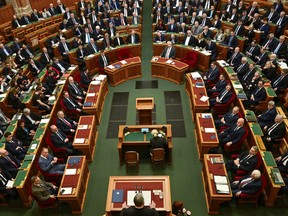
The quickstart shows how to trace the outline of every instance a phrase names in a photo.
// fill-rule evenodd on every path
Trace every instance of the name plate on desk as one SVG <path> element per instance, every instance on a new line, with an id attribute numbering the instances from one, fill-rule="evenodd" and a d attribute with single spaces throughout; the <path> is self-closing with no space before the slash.
<path id="1" fill-rule="evenodd" d="M 78 129 L 88 129 L 90 127 L 87 125 L 80 125 L 79 124 Z"/>
<path id="2" fill-rule="evenodd" d="M 76 138 L 74 141 L 74 143 L 81 144 L 81 143 L 85 143 L 85 138 Z"/>

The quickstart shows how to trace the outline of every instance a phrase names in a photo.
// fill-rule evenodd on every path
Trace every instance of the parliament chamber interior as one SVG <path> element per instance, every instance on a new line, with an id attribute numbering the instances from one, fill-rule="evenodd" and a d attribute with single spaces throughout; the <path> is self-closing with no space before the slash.
<path id="1" fill-rule="evenodd" d="M 288 205 L 288 136 L 287 132 L 288 88 L 288 3 L 284 0 L 269 1 L 237 0 L 62 0 L 0 0 L 0 204 L 1 214 L 12 215 L 123 215 L 123 202 L 132 207 L 135 194 L 143 193 L 146 209 L 153 202 L 159 215 L 205 215 L 216 214 L 237 216 L 245 214 L 264 215 L 286 214 Z"/>

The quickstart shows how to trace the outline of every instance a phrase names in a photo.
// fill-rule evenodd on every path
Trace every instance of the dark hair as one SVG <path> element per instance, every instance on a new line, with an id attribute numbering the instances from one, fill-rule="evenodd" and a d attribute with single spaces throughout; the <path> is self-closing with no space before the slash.
<path id="1" fill-rule="evenodd" d="M 11 132 L 5 132 L 4 135 L 5 139 L 6 138 L 12 134 Z"/>
<path id="2" fill-rule="evenodd" d="M 18 119 L 17 125 L 19 126 L 23 123 L 24 123 L 26 122 L 22 119 L 20 119 L 19 121 Z"/>

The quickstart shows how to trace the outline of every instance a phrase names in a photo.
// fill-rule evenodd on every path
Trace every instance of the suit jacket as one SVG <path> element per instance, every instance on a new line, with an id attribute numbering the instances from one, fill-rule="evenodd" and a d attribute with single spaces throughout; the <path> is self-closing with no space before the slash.
<path id="1" fill-rule="evenodd" d="M 74 98 L 70 97 L 69 98 L 72 102 L 73 104 L 74 102 L 75 107 L 65 98 L 63 98 L 63 103 L 65 107 L 69 110 L 73 110 L 80 109 L 82 108 L 78 105 L 78 103 Z"/>
<path id="2" fill-rule="evenodd" d="M 257 164 L 258 160 L 258 159 L 257 155 L 254 155 L 250 157 L 246 157 L 249 155 L 249 151 L 245 151 L 238 155 L 239 160 L 240 158 L 239 163 L 240 165 L 238 169 L 241 170 L 243 170 L 249 172 L 254 170 Z"/>
<path id="3" fill-rule="evenodd" d="M 122 19 L 122 18 L 119 17 L 116 21 L 116 26 L 122 26 Z M 128 21 L 127 17 L 123 17 L 125 25 L 123 25 L 123 26 L 127 26 L 129 24 Z"/>
<path id="4" fill-rule="evenodd" d="M 288 19 L 285 15 L 281 22 L 279 26 L 278 27 L 279 29 L 283 29 L 287 23 L 288 21 Z M 273 20 L 271 21 L 275 24 L 278 24 L 276 23 L 280 20 L 280 16 L 278 16 Z"/>
<path id="5" fill-rule="evenodd" d="M 199 23 L 200 25 L 204 27 L 205 26 L 211 27 L 209 26 L 211 26 L 211 22 L 209 18 L 208 17 L 204 20 L 203 18 Z"/>
<path id="6" fill-rule="evenodd" d="M 271 86 L 274 88 L 277 88 L 277 90 L 280 90 L 288 88 L 288 75 L 285 76 L 282 80 L 277 83 L 276 84 L 278 77 L 279 79 L 281 75 L 279 74 L 277 78 L 271 82 Z"/>
<path id="7" fill-rule="evenodd" d="M 274 120 L 277 114 L 275 106 L 274 108 L 269 110 L 270 109 L 268 109 L 259 116 L 261 117 L 258 117 L 258 122 L 262 128 L 263 127 L 274 123 Z"/>
<path id="8" fill-rule="evenodd" d="M 89 85 L 91 81 L 91 79 L 89 75 L 89 74 L 82 72 L 80 75 L 80 82 L 81 84 L 86 86 L 88 88 Z"/>
<path id="9" fill-rule="evenodd" d="M 10 153 L 16 158 L 19 160 L 23 160 L 24 156 L 25 157 L 27 150 L 26 151 L 23 147 L 23 142 L 19 140 L 14 137 L 12 137 L 12 142 L 5 141 L 5 149 Z M 21 147 L 17 149 L 16 149 L 17 147 Z"/>
<path id="10" fill-rule="evenodd" d="M 108 43 L 106 38 L 104 38 L 103 43 L 103 49 L 108 48 L 109 44 L 111 46 L 113 46 L 113 42 L 110 36 L 108 39 L 109 42 Z"/>
<path id="11" fill-rule="evenodd" d="M 198 34 L 202 33 L 203 29 L 201 26 L 198 26 L 197 28 L 194 26 L 192 26 L 191 31 L 193 35 L 200 35 Z"/>
<path id="12" fill-rule="evenodd" d="M 168 26 L 167 32 L 176 32 L 174 33 L 178 32 L 178 29 L 177 24 L 172 24 L 174 25 L 170 24 Z M 172 27 L 173 25 L 173 29 Z"/>
<path id="13" fill-rule="evenodd" d="M 93 35 L 89 33 L 88 32 L 89 38 L 86 33 L 84 33 L 81 35 L 81 39 L 84 44 L 86 44 L 90 43 L 90 39 L 93 38 Z M 88 43 L 86 42 L 88 39 Z"/>
<path id="14" fill-rule="evenodd" d="M 28 52 L 29 51 L 33 56 L 34 54 L 34 50 L 33 52 L 31 48 L 27 46 L 27 51 L 26 49 L 22 49 L 21 51 L 21 55 L 26 59 L 30 59 L 31 58 Z"/>
<path id="15" fill-rule="evenodd" d="M 275 44 L 278 44 L 276 39 L 274 37 L 271 42 L 270 42 L 268 46 L 265 47 L 267 48 L 271 51 L 272 48 L 275 47 Z M 263 47 L 268 43 L 269 39 L 268 37 L 262 44 Z"/>
<path id="16" fill-rule="evenodd" d="M 267 17 L 269 22 L 270 21 L 271 21 L 275 19 L 278 15 L 278 13 L 274 11 L 270 19 L 268 18 L 270 14 L 271 10 L 267 10 L 266 13 L 262 16 L 262 20 L 264 17 Z"/>
<path id="17" fill-rule="evenodd" d="M 52 164 L 51 162 L 53 161 L 54 157 L 49 153 L 46 158 L 45 158 L 40 155 L 38 160 L 38 164 L 39 166 L 44 172 L 52 174 L 53 173 L 54 173 L 59 170 L 57 164 Z"/>
<path id="18" fill-rule="evenodd" d="M 56 8 L 51 9 L 53 8 L 49 8 L 48 11 L 50 12 L 51 16 L 53 16 L 57 14 L 58 14 L 58 12 Z"/>
<path id="19" fill-rule="evenodd" d="M 53 144 L 56 148 L 66 148 L 67 146 L 66 142 L 64 141 L 67 137 L 62 131 L 58 130 L 58 131 L 61 135 L 63 138 L 63 140 L 55 133 L 52 132 L 51 135 L 51 137 L 50 137 Z"/>
<path id="20" fill-rule="evenodd" d="M 223 104 L 227 103 L 230 99 L 232 95 L 232 94 L 231 90 L 226 93 L 222 99 L 221 98 L 225 92 L 226 90 L 225 88 L 218 96 L 219 99 L 221 99 L 221 103 Z"/>
<path id="21" fill-rule="evenodd" d="M 244 25 L 241 25 L 239 29 L 238 27 L 237 29 L 238 25 L 239 24 L 234 25 L 233 29 L 235 33 L 236 36 L 236 31 L 234 30 L 238 29 L 237 36 L 244 36 L 245 34 L 245 29 Z"/>
<path id="22" fill-rule="evenodd" d="M 28 132 L 21 127 L 17 126 L 16 133 L 16 137 L 20 140 L 22 141 L 25 146 L 29 145 L 31 143 L 32 139 L 29 134 L 29 130 L 27 127 Z"/>
<path id="23" fill-rule="evenodd" d="M 242 193 L 251 194 L 258 192 L 261 189 L 262 185 L 262 179 L 260 178 L 255 180 L 254 180 L 251 182 L 245 185 L 241 188 L 239 189 Z M 239 183 L 237 185 L 238 187 L 241 183 L 241 182 L 250 177 L 250 174 L 245 176 L 240 179 L 239 178 Z"/>
<path id="24" fill-rule="evenodd" d="M 197 42 L 195 38 L 191 35 L 188 43 L 188 46 L 196 46 Z M 184 45 L 188 36 L 187 35 L 183 38 L 182 43 Z"/>
<path id="25" fill-rule="evenodd" d="M 2 59 L 6 59 L 8 56 L 5 54 L 4 49 L 0 49 L 0 56 Z M 4 46 L 6 51 L 7 51 L 9 55 L 10 57 L 13 53 L 11 49 L 7 46 Z"/>
<path id="26" fill-rule="evenodd" d="M 250 13 L 250 16 L 252 16 L 253 17 L 255 13 L 259 13 L 259 10 L 258 7 L 255 7 L 253 11 L 251 11 L 253 9 L 252 6 L 251 6 L 247 9 L 247 15 L 249 15 L 249 13 Z M 251 12 L 251 13 L 250 12 Z"/>
<path id="27" fill-rule="evenodd" d="M 241 78 L 241 82 L 244 82 L 246 84 L 250 84 L 251 81 L 255 74 L 256 70 L 255 68 L 252 70 L 248 69 L 248 71 L 246 71 L 246 72 Z"/>
<path id="28" fill-rule="evenodd" d="M 22 44 L 21 43 L 17 43 L 14 41 L 11 47 L 13 52 L 15 53 L 19 52 L 18 51 L 22 46 Z"/>
<path id="29" fill-rule="evenodd" d="M 135 34 L 135 38 L 134 36 L 135 40 L 134 38 L 134 43 L 140 43 L 140 38 L 138 34 L 136 32 Z M 126 41 L 128 44 L 132 43 L 132 36 L 130 33 L 127 37 Z"/>
<path id="30" fill-rule="evenodd" d="M 219 92 L 221 92 L 224 88 L 225 90 L 225 88 L 227 84 L 226 80 L 218 80 L 216 84 L 215 83 L 216 91 Z"/>
<path id="31" fill-rule="evenodd" d="M 265 100 L 267 95 L 265 87 L 263 87 L 258 91 L 259 88 L 256 88 L 253 93 L 255 101 L 254 99 L 255 102 L 263 101 Z"/>
<path id="32" fill-rule="evenodd" d="M 75 85 L 77 89 L 77 93 L 76 91 L 70 83 L 68 83 L 68 90 L 70 95 L 71 95 L 75 100 L 77 96 L 84 97 L 85 97 L 83 89 L 81 88 L 77 82 L 74 82 L 74 86 Z"/>
<path id="33" fill-rule="evenodd" d="M 33 68 L 32 64 L 29 63 L 28 68 L 31 72 L 34 78 L 35 77 L 38 75 L 38 70 L 40 71 L 45 68 L 44 67 L 40 62 L 38 62 L 40 61 L 34 60 L 35 66 L 39 69 L 37 70 L 34 66 Z"/>
<path id="34" fill-rule="evenodd" d="M 265 53 L 261 54 L 260 52 L 258 56 L 260 59 L 256 61 L 256 64 L 261 66 L 261 67 L 265 65 L 269 58 L 268 54 L 267 53 L 266 51 Z"/>
<path id="35" fill-rule="evenodd" d="M 104 68 L 104 61 L 102 57 L 101 58 L 101 54 L 98 59 L 98 66 L 102 68 Z M 108 65 L 110 64 L 109 58 L 105 55 Z"/>
<path id="36" fill-rule="evenodd" d="M 59 15 L 60 14 L 62 13 L 61 9 L 59 5 L 58 6 L 57 4 L 56 9 Z M 65 10 L 66 10 L 66 6 L 63 4 L 61 4 L 62 8 Z"/>
<path id="37" fill-rule="evenodd" d="M 51 188 L 53 184 L 48 182 L 42 181 L 41 182 L 41 187 L 34 184 L 32 184 L 32 193 L 37 199 L 41 201 L 45 201 L 49 199 L 51 194 L 50 189 Z"/>
<path id="38" fill-rule="evenodd" d="M 42 51 L 40 58 L 40 62 L 44 65 L 50 64 L 50 62 L 52 59 L 47 52 L 48 57 L 48 61 L 46 57 L 46 56 Z"/>
<path id="39" fill-rule="evenodd" d="M 251 45 L 247 47 L 244 52 L 246 53 L 247 51 L 249 53 L 251 54 L 249 56 L 253 58 L 258 55 L 260 51 L 260 47 L 256 45 L 255 47 L 254 45 L 254 48 L 251 53 L 250 52 L 250 49 L 253 47 Z"/>
<path id="40" fill-rule="evenodd" d="M 123 38 L 121 37 L 119 37 L 120 44 L 119 45 L 118 40 L 116 36 L 113 40 L 113 45 L 115 46 L 124 45 L 125 44 Z"/>
<path id="41" fill-rule="evenodd" d="M 169 58 L 175 58 L 176 52 L 176 48 L 175 47 L 171 47 L 171 50 L 169 54 Z M 167 56 L 166 55 L 166 53 L 168 49 L 167 45 L 162 52 L 160 56 L 163 57 Z"/>
<path id="42" fill-rule="evenodd" d="M 151 151 L 156 148 L 164 148 L 166 151 L 168 148 L 168 143 L 166 138 L 162 137 L 155 136 L 157 137 L 152 137 L 150 140 L 151 147 Z"/>
<path id="43" fill-rule="evenodd" d="M 28 20 L 28 23 L 24 16 L 22 16 L 21 20 L 21 24 L 24 25 L 30 24 L 31 22 L 31 20 L 29 16 L 26 16 Z"/>
<path id="44" fill-rule="evenodd" d="M 226 125 L 231 127 L 232 125 L 233 127 L 234 123 L 235 125 L 239 117 L 238 114 L 233 114 L 232 116 L 232 111 L 227 112 L 229 113 L 224 114 L 224 116 L 221 116 L 224 118 L 225 124 Z"/>
<path id="45" fill-rule="evenodd" d="M 275 142 L 275 139 L 280 139 L 285 137 L 286 131 L 286 127 L 284 122 L 283 121 L 275 128 L 274 128 L 270 134 L 269 136 L 268 132 L 271 127 L 273 127 L 274 123 L 269 126 L 265 132 L 271 139 L 271 142 Z"/>
<path id="46" fill-rule="evenodd" d="M 112 29 L 108 27 L 106 31 L 107 31 L 107 32 L 110 36 L 111 38 L 112 32 L 115 37 L 116 33 L 116 27 L 115 29 L 114 25 Z"/>
<path id="47" fill-rule="evenodd" d="M 74 121 L 68 118 L 64 118 L 66 121 L 70 123 L 70 125 L 65 123 L 64 121 L 58 118 L 57 117 L 56 124 L 58 128 L 59 129 L 64 133 L 66 134 L 72 132 L 69 130 L 73 129 L 76 130 L 77 126 L 73 123 Z"/>
<path id="48" fill-rule="evenodd" d="M 217 66 L 214 70 L 210 67 L 209 69 L 205 74 L 206 78 L 207 76 L 207 81 L 215 81 L 219 78 L 220 72 Z"/>
<path id="49" fill-rule="evenodd" d="M 21 20 L 18 18 L 17 17 L 17 21 L 16 23 L 16 20 L 13 19 L 12 22 L 12 28 L 14 29 L 18 28 L 18 25 L 19 24 L 21 27 L 22 24 Z M 18 23 L 17 25 L 17 22 L 18 22 Z"/>
<path id="50" fill-rule="evenodd" d="M 61 60 L 59 60 L 59 62 L 63 68 L 65 68 L 66 71 L 70 66 L 71 65 Z M 53 67 L 60 72 L 61 72 L 61 68 L 54 62 L 52 63 L 52 67 Z"/>
<path id="51" fill-rule="evenodd" d="M 280 47 L 275 54 L 280 58 L 284 57 L 283 56 L 287 51 L 287 45 L 284 41 L 280 46 Z M 273 52 L 276 51 L 277 48 L 280 43 L 279 42 L 277 43 L 272 47 L 271 48 L 271 52 L 275 53 Z"/>
<path id="52" fill-rule="evenodd" d="M 233 36 L 233 38 L 231 41 L 230 46 L 231 47 L 235 48 L 236 47 L 238 46 L 238 40 L 236 36 Z M 230 35 L 226 38 L 225 43 L 225 44 L 229 46 L 230 39 L 232 36 Z"/>
<path id="53" fill-rule="evenodd" d="M 40 21 L 38 20 L 42 17 L 41 16 L 37 11 L 37 14 L 32 13 L 31 16 L 31 20 L 35 22 L 36 21 Z"/>
<path id="54" fill-rule="evenodd" d="M 28 119 L 26 115 L 23 114 L 21 117 L 22 121 L 23 119 L 25 123 L 25 125 L 29 130 L 35 129 L 35 124 L 31 124 L 33 123 Z M 41 116 L 31 112 L 29 115 L 30 117 L 31 118 L 35 121 L 39 121 L 41 120 Z"/>
<path id="55" fill-rule="evenodd" d="M 66 53 L 64 46 L 62 42 L 59 42 L 58 49 L 61 55 L 63 55 L 63 53 Z M 70 46 L 66 41 L 66 43 L 68 50 L 70 50 Z"/>
<path id="56" fill-rule="evenodd" d="M 238 67 L 239 66 L 241 62 L 242 56 L 240 53 L 237 53 L 235 57 L 233 59 L 234 52 L 229 59 L 228 62 L 234 67 Z"/>
<path id="57" fill-rule="evenodd" d="M 87 46 L 88 55 L 89 54 L 94 54 L 95 52 L 90 42 Z M 96 43 L 95 42 L 95 46 L 98 53 L 99 51 L 99 49 Z"/>
<path id="58" fill-rule="evenodd" d="M 230 142 L 232 142 L 232 145 L 240 141 L 244 135 L 245 133 L 245 131 L 244 126 L 241 127 L 237 130 L 233 130 L 237 127 L 236 123 L 235 125 L 230 127 L 225 130 L 223 135 L 222 136 L 224 135 L 225 137 L 225 143 Z"/>
<path id="59" fill-rule="evenodd" d="M 285 158 L 288 155 L 288 152 L 287 152 L 281 155 L 281 160 L 276 162 L 277 163 L 277 166 L 279 169 L 281 169 L 280 172 L 283 172 L 284 170 L 286 171 L 284 173 L 286 173 L 288 169 L 288 163 L 286 163 L 286 165 L 283 164 L 283 162 L 287 159 Z M 283 167 L 283 171 L 281 171 L 282 170 L 281 167 Z M 283 161 L 284 158 L 285 160 Z"/>
<path id="60" fill-rule="evenodd" d="M 2 170 L 0 174 L 7 180 L 5 182 L 3 178 L 3 183 L 1 180 L 0 183 L 0 194 L 6 194 L 6 185 L 10 179 L 11 181 L 12 179 L 12 178 L 11 174 L 7 171 L 3 169 Z"/>
<path id="61" fill-rule="evenodd" d="M 2 157 L 0 157 L 0 167 L 4 170 L 8 171 L 14 179 L 16 177 L 18 170 L 18 169 L 21 165 L 20 166 L 20 161 L 13 156 L 12 154 L 8 153 L 7 157 L 8 156 L 16 165 L 15 167 L 13 164 L 14 163 L 9 162 L 6 158 Z"/>

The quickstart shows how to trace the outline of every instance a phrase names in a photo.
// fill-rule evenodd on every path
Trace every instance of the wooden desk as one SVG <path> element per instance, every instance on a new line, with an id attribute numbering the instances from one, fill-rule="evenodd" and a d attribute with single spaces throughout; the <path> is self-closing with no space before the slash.
<path id="1" fill-rule="evenodd" d="M 208 154 L 208 153 L 210 149 L 218 146 L 219 142 L 216 128 L 215 127 L 214 121 L 213 117 L 211 113 L 196 113 L 196 118 L 195 130 L 194 128 L 196 140 L 199 159 L 199 160 L 203 160 L 203 158 L 204 154 Z M 213 133 L 207 133 L 205 132 L 205 128 L 212 128 L 216 131 Z"/>
<path id="2" fill-rule="evenodd" d="M 138 151 L 142 149 L 146 150 L 143 153 L 149 157 L 150 157 L 150 138 L 152 138 L 151 131 L 154 129 L 161 130 L 164 125 L 167 129 L 166 136 L 166 138 L 168 142 L 168 163 L 172 163 L 172 136 L 171 125 L 169 124 L 165 124 L 161 125 L 119 125 L 118 140 L 118 147 L 119 161 L 121 166 L 122 166 L 125 160 L 124 159 L 125 152 L 131 150 Z M 145 134 L 141 133 L 141 128 L 148 128 L 149 132 Z M 125 136 L 124 131 L 124 127 L 128 127 L 130 134 Z"/>
<path id="3" fill-rule="evenodd" d="M 127 201 L 127 191 L 135 191 L 135 185 L 142 186 L 142 190 L 151 191 L 151 200 L 155 201 L 156 207 L 157 212 L 163 212 L 167 216 L 171 216 L 171 205 L 172 207 L 171 201 L 170 180 L 169 176 L 110 176 L 107 194 L 106 207 L 106 216 L 110 216 L 114 214 L 119 214 L 122 210 L 122 203 L 113 203 L 112 198 L 113 190 L 118 189 L 123 189 L 124 191 L 123 202 Z M 158 194 L 154 193 L 153 190 L 161 190 L 163 193 L 163 198 L 161 199 Z"/>
<path id="4" fill-rule="evenodd" d="M 95 85 L 95 82 L 92 81 L 89 86 L 87 93 L 92 95 L 94 96 L 91 96 L 87 95 L 85 99 L 84 103 L 91 102 L 92 104 L 92 106 L 83 106 L 83 111 L 91 115 L 95 115 L 96 119 L 96 124 L 100 124 L 101 116 L 102 116 L 102 112 L 106 96 L 107 96 L 108 92 L 108 86 L 107 79 L 103 79 L 105 80 L 101 81 L 100 85 Z"/>
<path id="5" fill-rule="evenodd" d="M 169 59 L 165 58 L 157 57 L 152 57 L 151 64 L 151 71 L 152 77 L 155 77 L 165 79 L 176 83 L 179 84 L 183 83 L 184 79 L 184 74 L 188 71 L 189 67 L 189 65 L 180 61 L 176 60 L 173 59 L 173 62 L 169 64 L 165 62 Z"/>
<path id="6" fill-rule="evenodd" d="M 193 50 L 198 52 L 197 65 L 200 70 L 204 71 L 209 69 L 210 55 L 207 55 L 198 50 Z M 176 59 L 179 59 L 183 57 L 191 50 L 192 50 L 191 46 L 179 45 L 181 44 L 172 46 L 176 48 Z M 160 56 L 163 50 L 167 45 L 166 43 L 161 44 L 155 43 L 153 43 L 153 56 Z"/>
<path id="7" fill-rule="evenodd" d="M 203 166 L 202 173 L 202 179 L 204 187 L 204 191 L 206 202 L 207 209 L 209 214 L 219 214 L 220 207 L 221 203 L 229 201 L 232 199 L 232 194 L 225 165 L 226 164 L 212 164 L 210 160 L 210 158 L 212 158 L 219 157 L 223 159 L 223 156 L 220 154 L 204 154 Z M 228 181 L 228 185 L 230 189 L 230 193 L 228 194 L 221 194 L 217 193 L 216 188 L 214 181 L 214 175 L 217 175 L 226 176 Z"/>
<path id="8" fill-rule="evenodd" d="M 279 172 L 278 168 L 276 168 L 277 166 L 274 160 L 274 158 L 271 152 L 260 151 L 260 153 L 262 156 L 264 166 L 263 173 L 261 173 L 265 176 L 267 183 L 265 190 L 265 201 L 266 205 L 270 207 L 274 205 L 275 200 L 277 199 L 277 195 L 281 187 L 285 185 L 284 183 L 275 183 L 271 176 L 271 169 L 275 170 Z"/>
<path id="9" fill-rule="evenodd" d="M 117 47 L 113 49 L 109 49 L 105 51 L 105 54 L 110 61 L 112 63 L 119 60 L 118 57 L 118 53 L 120 49 L 128 49 L 132 56 L 141 56 L 141 44 L 128 44 L 130 45 L 125 45 L 117 46 Z M 98 54 L 94 54 L 93 57 L 86 57 L 84 58 L 86 66 L 86 67 L 91 74 L 95 74 L 98 70 L 98 60 L 100 53 L 96 53 Z"/>
<path id="10" fill-rule="evenodd" d="M 96 120 L 95 116 L 80 116 L 77 129 L 75 135 L 73 143 L 74 150 L 75 149 L 79 150 L 85 155 L 88 162 L 92 162 L 93 160 L 94 155 L 95 151 L 96 143 L 98 135 Z M 84 139 L 84 142 L 82 143 L 75 142 L 76 139 Z"/>
<path id="11" fill-rule="evenodd" d="M 195 114 L 198 113 L 200 113 L 209 110 L 210 105 L 209 100 L 208 100 L 204 102 L 199 99 L 203 96 L 207 96 L 207 93 L 204 82 L 202 78 L 196 80 L 192 78 L 191 74 L 186 74 L 186 88 L 185 86 L 186 91 L 189 96 L 191 109 L 193 123 L 195 120 Z M 203 88 L 200 88 L 196 87 L 196 83 L 201 83 L 203 84 Z"/>
<path id="12" fill-rule="evenodd" d="M 81 214 L 83 210 L 88 184 L 90 176 L 90 172 L 87 165 L 86 156 L 69 156 L 67 162 L 62 180 L 59 189 L 57 197 L 61 201 L 67 202 L 71 207 L 73 215 L 74 214 Z M 60 194 L 60 193 L 63 188 L 72 188 L 72 193 L 70 194 Z M 65 175 L 67 169 L 76 169 L 76 174 L 74 175 Z M 72 160 L 74 160 L 77 158 L 80 160 L 77 164 L 73 163 L 71 165 Z"/>
<path id="13" fill-rule="evenodd" d="M 115 68 L 113 69 L 108 68 L 110 67 L 105 67 L 105 71 L 107 74 L 109 78 L 109 83 L 111 86 L 115 86 L 121 83 L 131 79 L 138 78 L 142 76 L 141 63 L 141 58 L 139 57 L 132 57 L 124 60 L 128 63 L 122 64 L 121 61 L 112 64 Z M 115 66 L 120 65 L 120 68 L 116 68 Z"/>

